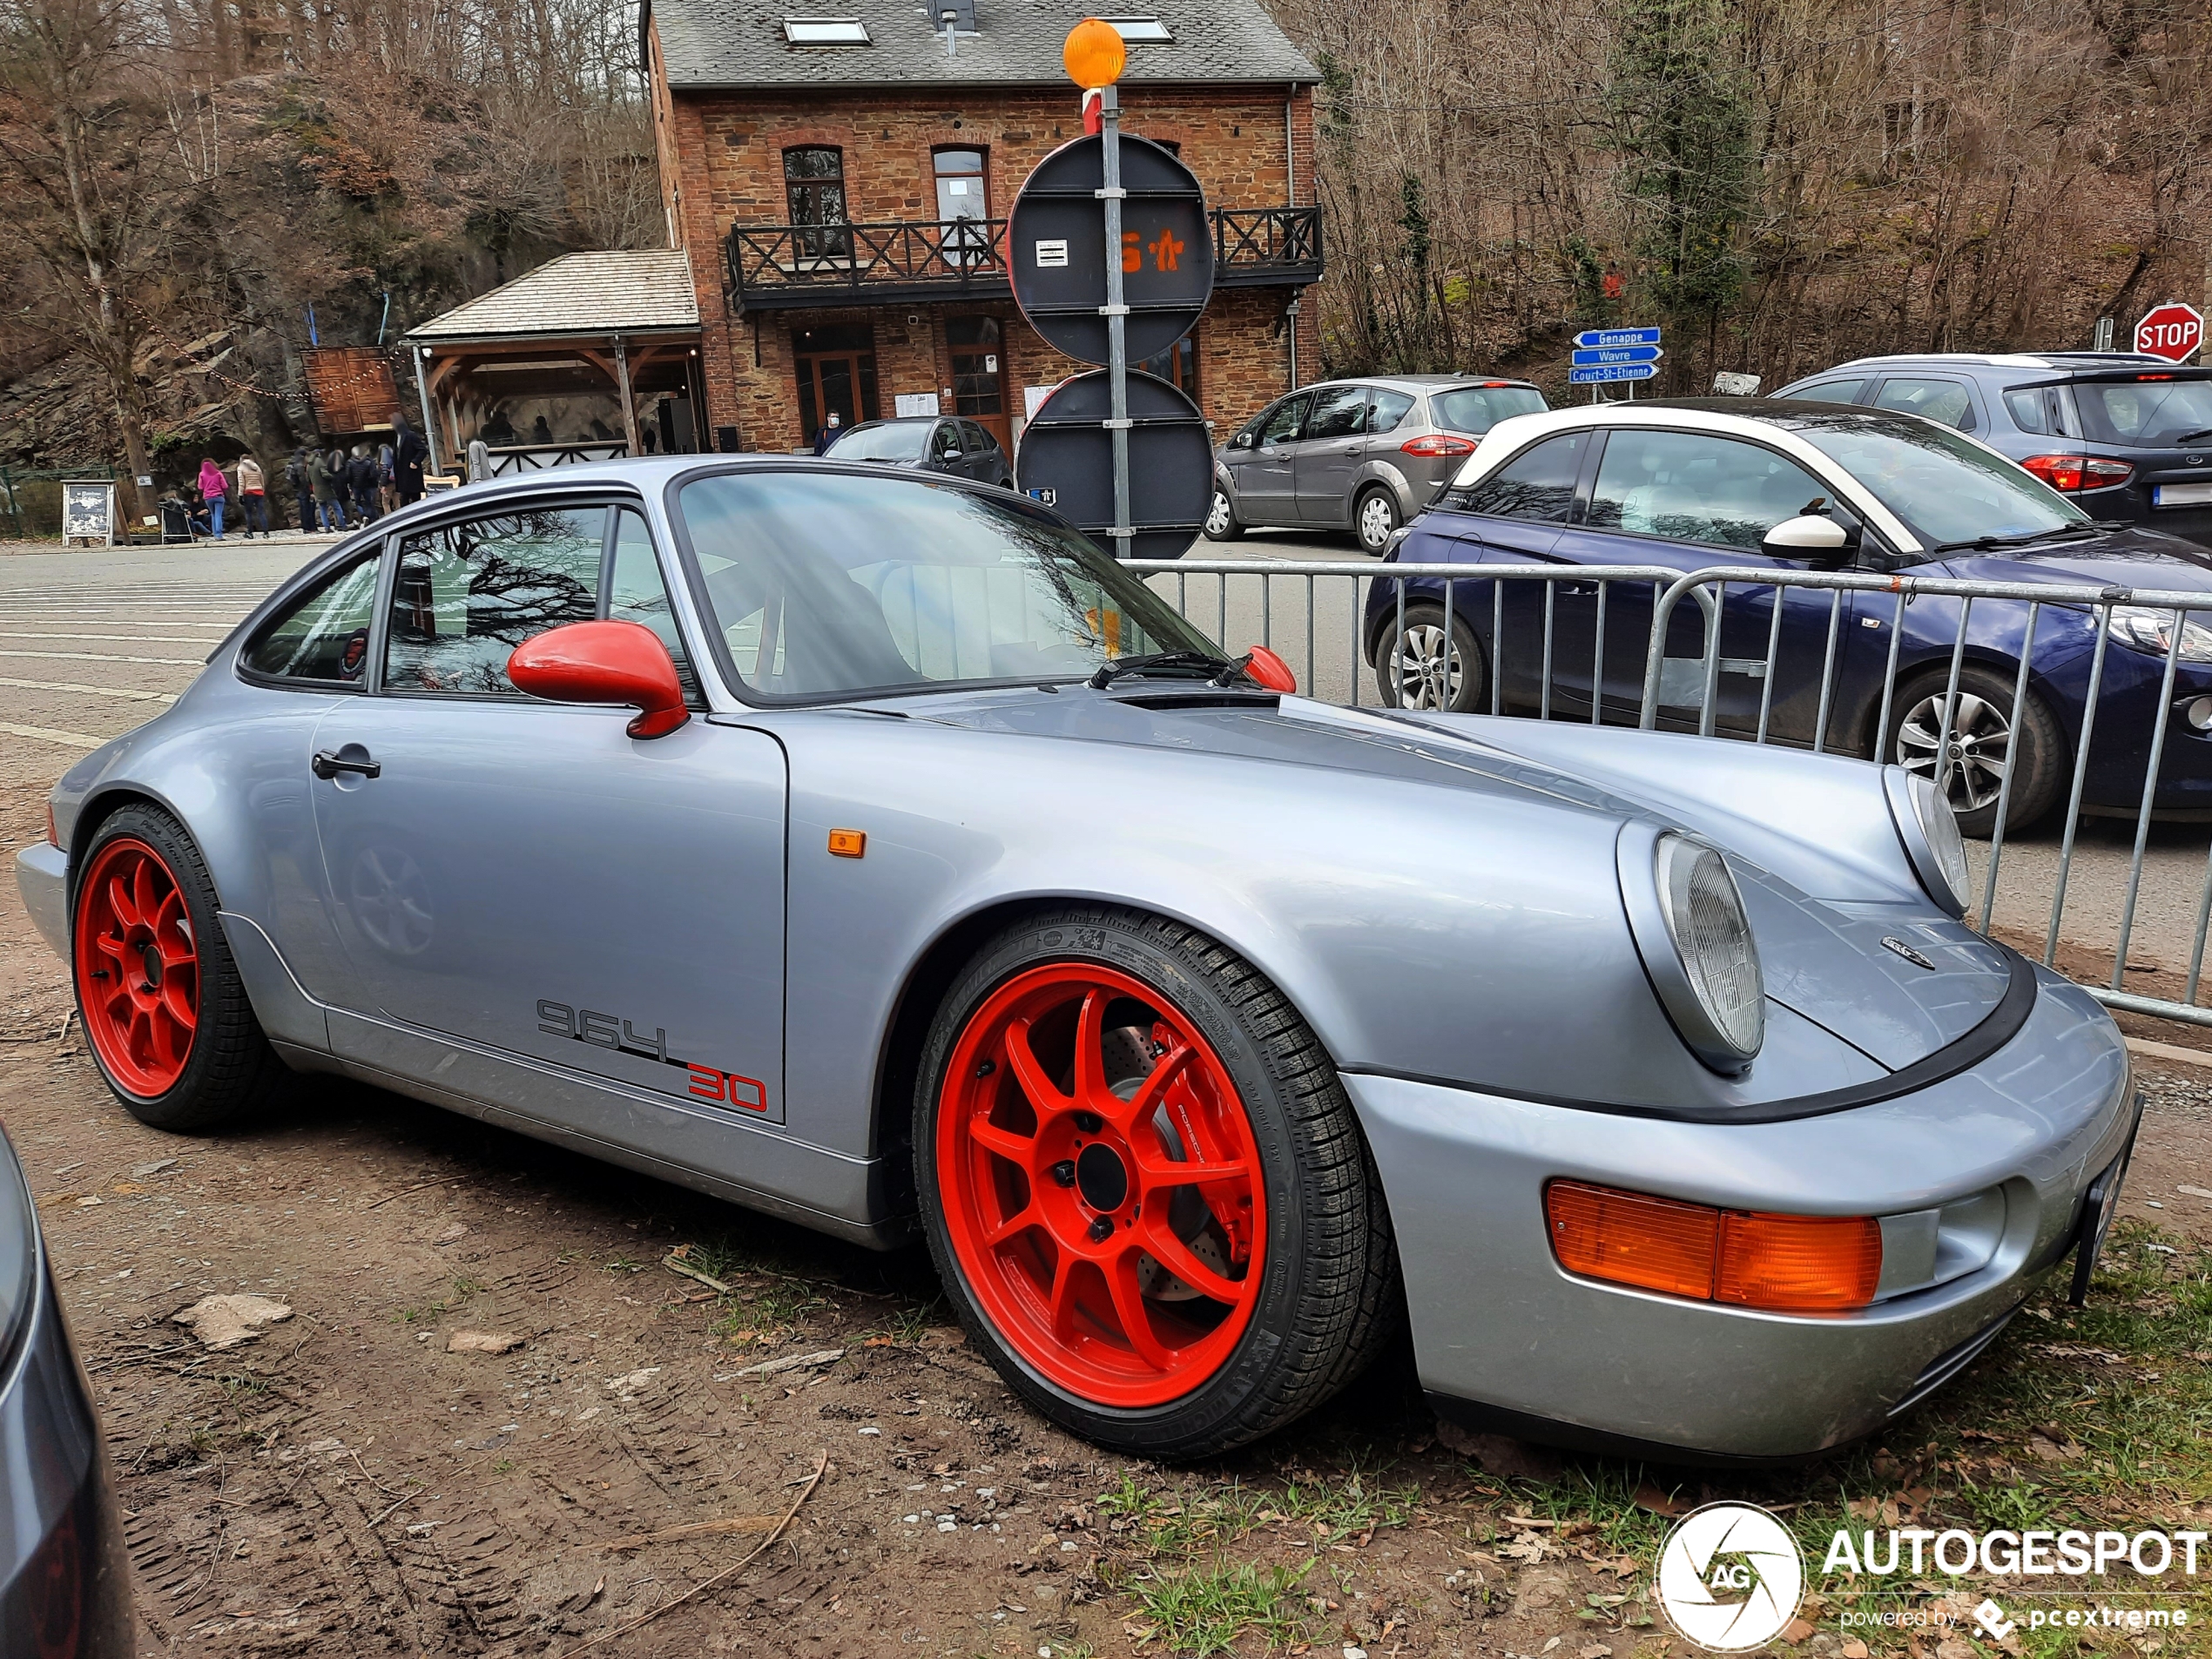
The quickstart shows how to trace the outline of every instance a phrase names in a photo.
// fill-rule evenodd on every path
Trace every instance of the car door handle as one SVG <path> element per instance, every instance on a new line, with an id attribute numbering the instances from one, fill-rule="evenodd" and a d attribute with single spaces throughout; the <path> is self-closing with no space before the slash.
<path id="1" fill-rule="evenodd" d="M 366 778 L 375 779 L 381 775 L 381 764 L 365 757 L 360 759 L 347 758 L 331 752 L 315 752 L 311 763 L 311 770 L 318 779 L 328 780 L 343 772 L 357 773 Z"/>

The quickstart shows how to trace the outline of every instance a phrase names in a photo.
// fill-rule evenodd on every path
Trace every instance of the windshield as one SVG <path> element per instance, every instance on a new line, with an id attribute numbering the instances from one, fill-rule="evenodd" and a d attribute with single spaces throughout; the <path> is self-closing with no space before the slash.
<path id="1" fill-rule="evenodd" d="M 1988 536 L 2018 537 L 2090 523 L 2088 515 L 2017 465 L 1945 428 L 1924 421 L 1874 418 L 1839 411 L 1827 421 L 1813 415 L 1790 422 L 1795 431 L 1839 464 L 1900 518 L 1925 548 Z"/>
<path id="2" fill-rule="evenodd" d="M 907 461 L 920 458 L 933 423 L 916 421 L 858 426 L 850 429 L 833 445 L 831 452 L 840 461 Z"/>
<path id="3" fill-rule="evenodd" d="M 2074 388 L 2085 435 L 2095 442 L 2144 448 L 2173 447 L 2212 437 L 2212 381 L 2195 380 L 2143 381 L 2117 383 L 2076 382 Z"/>
<path id="4" fill-rule="evenodd" d="M 794 469 L 723 474 L 685 484 L 678 508 L 696 555 L 727 667 L 761 700 L 815 700 L 857 694 L 934 690 L 964 685 L 1082 678 L 1116 658 L 1181 649 L 1212 653 L 1211 642 L 1079 533 L 1015 498 L 991 499 L 954 486 L 906 478 L 840 475 Z"/>
<path id="5" fill-rule="evenodd" d="M 1477 435 L 1487 433 L 1496 422 L 1514 415 L 1543 411 L 1548 407 L 1541 393 L 1532 388 L 1514 386 L 1460 388 L 1429 395 L 1433 422 L 1440 428 Z"/>

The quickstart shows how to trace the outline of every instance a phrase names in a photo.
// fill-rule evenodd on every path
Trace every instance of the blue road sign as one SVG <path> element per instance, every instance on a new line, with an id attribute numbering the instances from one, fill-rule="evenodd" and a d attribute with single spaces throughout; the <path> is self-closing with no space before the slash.
<path id="1" fill-rule="evenodd" d="M 1656 376 L 1656 366 L 1649 362 L 1570 368 L 1570 384 L 1587 384 L 1647 380 Z"/>
<path id="2" fill-rule="evenodd" d="M 1662 349 L 1656 346 L 1636 346 L 1622 347 L 1576 349 L 1572 354 L 1572 365 L 1577 367 L 1614 365 L 1655 362 L 1663 355 Z"/>
<path id="3" fill-rule="evenodd" d="M 1575 344 L 1581 347 L 1610 347 L 1659 345 L 1662 333 L 1658 326 L 1625 328 L 1586 330 L 1576 334 Z"/>

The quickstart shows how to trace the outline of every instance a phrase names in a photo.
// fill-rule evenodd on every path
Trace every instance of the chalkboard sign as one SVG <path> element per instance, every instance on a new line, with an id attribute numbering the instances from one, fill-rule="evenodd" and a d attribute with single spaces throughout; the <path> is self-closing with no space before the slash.
<path id="1" fill-rule="evenodd" d="M 116 490 L 113 482 L 78 481 L 62 483 L 62 535 L 65 543 L 88 541 L 111 546 L 115 540 Z"/>

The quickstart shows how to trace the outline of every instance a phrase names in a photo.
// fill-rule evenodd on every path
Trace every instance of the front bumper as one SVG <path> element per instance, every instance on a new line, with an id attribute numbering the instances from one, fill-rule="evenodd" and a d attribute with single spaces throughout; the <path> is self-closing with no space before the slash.
<path id="1" fill-rule="evenodd" d="M 50 842 L 40 840 L 21 848 L 16 857 L 17 880 L 27 913 L 55 953 L 66 961 L 68 950 L 68 926 L 67 906 L 68 862 L 66 854 Z"/>
<path id="2" fill-rule="evenodd" d="M 125 1659 L 134 1651 L 128 1565 L 100 1434 L 50 1276 L 42 1270 L 30 1323 L 0 1386 L 0 1490 L 8 1495 L 0 1510 L 0 1659 L 38 1659 L 63 1653 L 81 1659 Z"/>
<path id="3" fill-rule="evenodd" d="M 2134 1123 L 2127 1053 L 2112 1021 L 2078 988 L 2039 968 L 2039 1002 L 2017 1036 L 1981 1065 L 1933 1087 L 1875 1105 L 1787 1122 L 1737 1126 L 1604 1115 L 1371 1075 L 1345 1075 L 1392 1205 L 1421 1379 L 1431 1394 L 1487 1407 L 1564 1444 L 1622 1444 L 1689 1457 L 1782 1459 L 1809 1454 L 1871 1433 L 1963 1368 L 2071 1244 L 2084 1190 L 2118 1155 Z M 1542 1191 L 1552 1178 L 1578 1178 L 1731 1208 L 1815 1215 L 1903 1215 L 2000 1188 L 2006 1217 L 1993 1257 L 1962 1277 L 1842 1316 L 1787 1315 L 1695 1302 L 1579 1278 L 1560 1268 L 1548 1244 Z"/>

